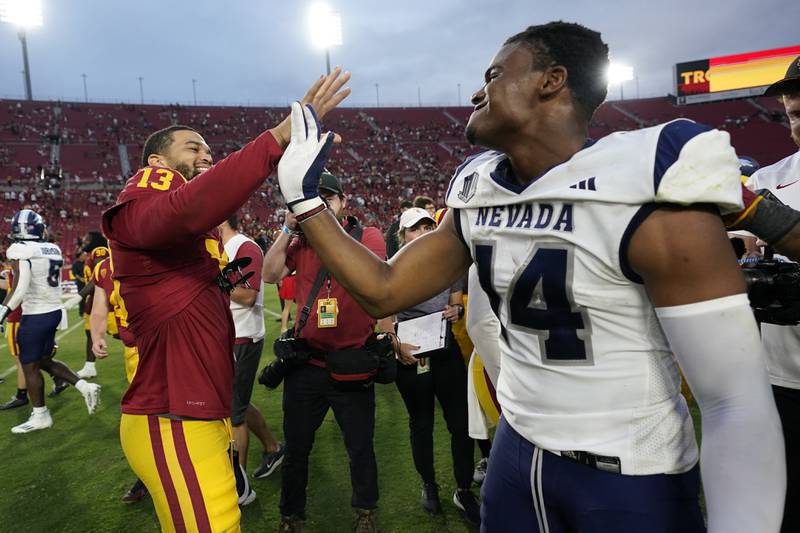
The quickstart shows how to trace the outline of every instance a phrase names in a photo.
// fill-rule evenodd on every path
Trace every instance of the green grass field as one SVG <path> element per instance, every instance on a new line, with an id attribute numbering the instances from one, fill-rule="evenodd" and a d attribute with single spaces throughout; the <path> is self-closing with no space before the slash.
<path id="1" fill-rule="evenodd" d="M 54 419 L 53 428 L 24 435 L 13 435 L 9 428 L 26 420 L 30 413 L 30 406 L 0 413 L 0 531 L 63 532 L 158 532 L 158 524 L 150 499 L 129 506 L 119 500 L 135 479 L 126 462 L 119 443 L 119 402 L 126 388 L 121 343 L 111 340 L 109 358 L 98 362 L 98 376 L 94 381 L 103 385 L 102 404 L 95 415 L 88 416 L 82 397 L 71 387 L 55 399 L 45 399 Z M 452 475 L 448 436 L 440 411 L 435 431 L 436 463 L 444 514 L 432 518 L 419 507 L 420 483 L 411 458 L 406 410 L 395 385 L 376 385 L 377 406 L 375 446 L 379 471 L 380 496 L 379 526 L 382 531 L 423 532 L 470 531 L 450 501 L 456 486 Z M 331 412 L 317 433 L 310 463 L 307 514 L 307 531 L 334 532 L 351 530 L 350 488 L 348 462 L 341 434 Z M 280 475 L 278 471 L 269 478 L 252 482 L 259 497 L 243 510 L 242 525 L 245 531 L 272 531 L 277 529 Z M 75 309 L 70 312 L 70 329 L 60 334 L 58 358 L 75 370 L 83 365 L 85 337 Z M 281 390 L 270 391 L 256 384 L 252 401 L 261 409 L 278 438 L 282 440 Z M 267 335 L 265 346 L 270 347 L 280 328 L 273 315 L 278 309 L 276 291 L 268 285 L 265 290 Z M 15 374 L 8 373 L 4 384 L 0 384 L 0 401 L 9 398 L 16 390 Z M 260 446 L 251 438 L 248 468 L 250 473 L 260 462 Z M 0 374 L 14 365 L 4 341 L 0 346 Z M 265 348 L 261 367 L 272 358 L 271 349 Z M 47 377 L 46 386 L 49 392 L 52 382 Z"/>

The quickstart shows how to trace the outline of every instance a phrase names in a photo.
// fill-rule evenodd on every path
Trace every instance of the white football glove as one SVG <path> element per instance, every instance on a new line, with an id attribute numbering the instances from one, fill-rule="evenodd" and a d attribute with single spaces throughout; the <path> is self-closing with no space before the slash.
<path id="1" fill-rule="evenodd" d="M 306 220 L 325 210 L 326 205 L 319 195 L 318 184 L 335 135 L 331 131 L 321 136 L 316 115 L 310 105 L 301 106 L 298 101 L 291 104 L 291 141 L 278 164 L 278 179 L 281 192 L 286 203 L 299 222 Z"/>
<path id="2" fill-rule="evenodd" d="M 7 316 L 10 314 L 11 310 L 7 306 L 0 304 L 0 334 L 5 334 L 5 325 Z"/>

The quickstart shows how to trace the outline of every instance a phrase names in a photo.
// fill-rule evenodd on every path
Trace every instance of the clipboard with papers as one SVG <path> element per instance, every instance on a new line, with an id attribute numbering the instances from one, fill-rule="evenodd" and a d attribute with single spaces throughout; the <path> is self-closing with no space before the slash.
<path id="1" fill-rule="evenodd" d="M 406 343 L 420 346 L 420 348 L 414 352 L 415 356 L 447 347 L 446 346 L 447 334 L 447 324 L 443 316 L 443 312 L 438 312 L 407 320 L 398 323 L 397 330 L 397 335 L 402 343 Z"/>

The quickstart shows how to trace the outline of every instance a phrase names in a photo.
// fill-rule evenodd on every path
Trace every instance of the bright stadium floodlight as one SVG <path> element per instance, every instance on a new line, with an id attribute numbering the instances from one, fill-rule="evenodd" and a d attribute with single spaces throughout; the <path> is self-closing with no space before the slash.
<path id="1" fill-rule="evenodd" d="M 320 3 L 311 4 L 309 11 L 309 28 L 312 45 L 317 48 L 321 48 L 325 50 L 326 56 L 326 63 L 327 73 L 330 74 L 330 48 L 333 46 L 342 46 L 342 27 L 340 14 L 334 13 L 328 5 Z"/>
<path id="2" fill-rule="evenodd" d="M 43 24 L 42 7 L 41 0 L 0 0 L 0 22 L 9 23 L 18 26 L 18 35 L 22 44 L 25 85 L 26 100 L 32 100 L 32 94 L 30 72 L 28 57 L 26 35 L 26 28 L 42 26 Z"/>
<path id="3" fill-rule="evenodd" d="M 620 100 L 624 100 L 623 87 L 624 82 L 634 80 L 634 72 L 633 67 L 617 63 L 610 63 L 607 73 L 607 77 L 609 85 L 614 85 L 619 84 L 620 90 Z"/>

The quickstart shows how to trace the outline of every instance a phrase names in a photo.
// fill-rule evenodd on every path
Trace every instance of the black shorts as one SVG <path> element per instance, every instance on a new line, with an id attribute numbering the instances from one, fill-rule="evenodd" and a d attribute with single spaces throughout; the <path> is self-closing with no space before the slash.
<path id="1" fill-rule="evenodd" d="M 62 317 L 61 309 L 46 313 L 22 315 L 17 338 L 19 347 L 19 359 L 22 364 L 33 363 L 51 355 L 55 345 L 55 334 Z"/>
<path id="2" fill-rule="evenodd" d="M 231 407 L 231 422 L 233 426 L 239 426 L 244 423 L 246 409 L 250 402 L 253 388 L 262 352 L 264 342 L 263 339 L 256 342 L 244 344 L 238 344 L 234 346 L 235 366 L 235 372 L 233 386 L 233 395 Z"/>

